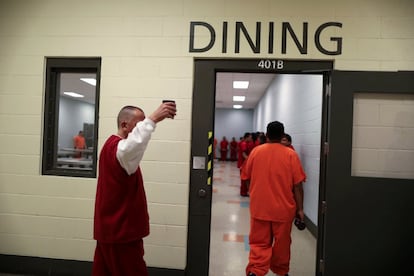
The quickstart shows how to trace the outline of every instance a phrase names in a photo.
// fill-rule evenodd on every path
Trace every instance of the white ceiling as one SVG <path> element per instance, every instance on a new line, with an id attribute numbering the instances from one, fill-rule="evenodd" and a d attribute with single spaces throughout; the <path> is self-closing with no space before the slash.
<path id="1" fill-rule="evenodd" d="M 277 75 L 276 74 L 262 73 L 243 73 L 219 72 L 216 76 L 216 108 L 224 108 L 232 109 L 234 104 L 241 104 L 243 109 L 254 109 L 268 87 Z M 80 78 L 95 78 L 96 74 L 76 73 L 65 73 L 61 75 L 60 91 L 61 97 L 68 97 L 74 100 L 86 102 L 91 104 L 95 104 L 95 87 L 80 80 Z M 249 85 L 248 89 L 233 89 L 233 81 L 249 81 Z M 74 98 L 64 95 L 63 92 L 75 92 L 86 96 L 83 98 Z M 246 98 L 245 102 L 233 102 L 233 96 L 245 96 Z"/>
<path id="2" fill-rule="evenodd" d="M 95 95 L 96 87 L 85 82 L 80 80 L 80 78 L 96 78 L 96 74 L 80 73 L 62 73 L 60 79 L 60 96 L 63 97 L 70 98 L 70 99 L 89 103 L 90 104 L 95 104 Z M 62 94 L 65 92 L 73 92 L 84 95 L 84 98 L 75 98 Z"/>
<path id="3" fill-rule="evenodd" d="M 221 72 L 216 74 L 216 108 L 233 108 L 233 104 L 239 104 L 243 106 L 243 109 L 254 109 L 268 87 L 277 75 L 276 74 L 260 73 L 227 73 Z M 233 89 L 233 81 L 249 81 L 249 85 L 248 89 Z M 245 102 L 233 102 L 233 96 L 246 96 Z"/>

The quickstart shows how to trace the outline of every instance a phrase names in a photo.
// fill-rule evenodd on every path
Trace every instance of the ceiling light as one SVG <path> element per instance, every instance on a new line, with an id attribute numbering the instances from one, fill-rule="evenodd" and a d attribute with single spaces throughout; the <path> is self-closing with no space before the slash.
<path id="1" fill-rule="evenodd" d="M 85 96 L 74 92 L 64 92 L 64 94 L 72 97 L 78 98 L 82 98 Z"/>
<path id="2" fill-rule="evenodd" d="M 245 101 L 245 98 L 247 97 L 243 96 L 233 96 L 233 101 L 241 102 Z"/>
<path id="3" fill-rule="evenodd" d="M 233 81 L 233 88 L 236 89 L 248 89 L 249 85 L 249 81 Z"/>
<path id="4" fill-rule="evenodd" d="M 236 109 L 240 109 L 244 106 L 240 105 L 233 105 L 233 108 Z"/>
<path id="5" fill-rule="evenodd" d="M 91 85 L 96 86 L 96 79 L 92 78 L 80 78 L 80 80 L 85 82 Z"/>

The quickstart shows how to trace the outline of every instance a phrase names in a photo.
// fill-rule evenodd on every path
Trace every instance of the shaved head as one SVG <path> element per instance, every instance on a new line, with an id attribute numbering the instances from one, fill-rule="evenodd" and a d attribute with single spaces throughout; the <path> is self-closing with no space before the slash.
<path id="1" fill-rule="evenodd" d="M 144 113 L 142 109 L 138 107 L 134 106 L 124 106 L 120 111 L 117 118 L 117 125 L 119 129 L 120 127 L 122 122 L 128 122 L 132 120 L 136 115 L 136 111 L 140 111 L 140 112 Z"/>

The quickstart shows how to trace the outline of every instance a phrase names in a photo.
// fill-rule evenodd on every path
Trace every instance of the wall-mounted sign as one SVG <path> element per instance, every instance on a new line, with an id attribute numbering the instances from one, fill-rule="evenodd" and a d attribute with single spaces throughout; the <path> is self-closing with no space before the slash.
<path id="1" fill-rule="evenodd" d="M 240 53 L 240 43 L 242 38 L 247 41 L 253 53 L 263 53 L 274 54 L 275 43 L 280 43 L 281 54 L 287 54 L 288 50 L 288 39 L 292 39 L 296 47 L 302 55 L 308 54 L 309 42 L 309 33 L 308 22 L 303 22 L 302 30 L 294 30 L 292 26 L 289 22 L 282 22 L 279 29 L 275 31 L 275 22 L 269 22 L 266 29 L 267 33 L 262 33 L 262 22 L 256 22 L 256 28 L 254 32 L 249 31 L 243 22 L 235 22 L 234 29 L 234 53 Z M 215 28 L 209 23 L 201 21 L 192 21 L 190 24 L 190 35 L 189 52 L 207 52 L 213 48 L 216 44 L 217 33 L 221 31 L 221 53 L 228 53 L 229 36 L 228 34 L 229 28 L 229 22 L 224 21 L 219 29 Z M 341 55 L 342 51 L 342 37 L 327 37 L 328 30 L 335 28 L 342 28 L 342 23 L 336 22 L 327 22 L 318 26 L 313 34 L 313 42 L 316 49 L 323 54 L 328 55 Z M 208 42 L 204 45 L 195 39 L 199 33 L 207 34 Z M 277 36 L 280 41 L 274 41 Z"/>

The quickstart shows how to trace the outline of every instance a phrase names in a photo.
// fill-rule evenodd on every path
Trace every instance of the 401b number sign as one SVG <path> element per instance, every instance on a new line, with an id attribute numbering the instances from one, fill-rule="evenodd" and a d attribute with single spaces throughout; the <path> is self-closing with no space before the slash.
<path id="1" fill-rule="evenodd" d="M 259 68 L 264 69 L 271 69 L 282 70 L 284 67 L 284 61 L 282 60 L 260 60 L 257 65 Z"/>

